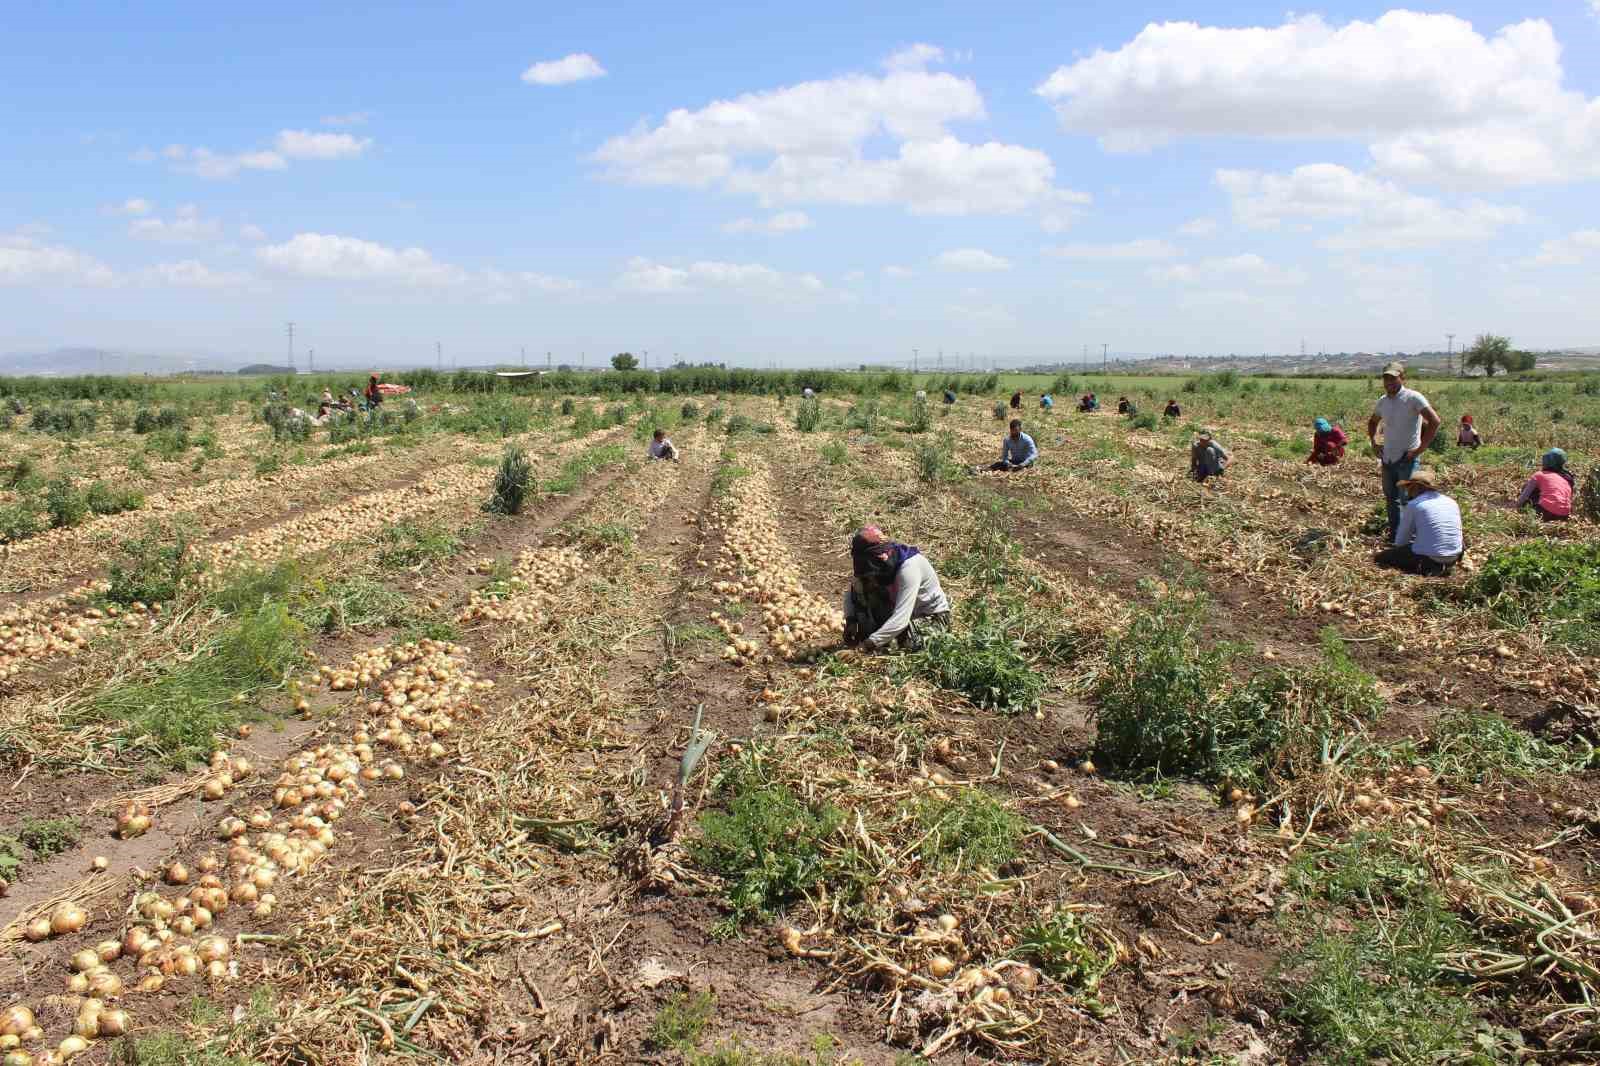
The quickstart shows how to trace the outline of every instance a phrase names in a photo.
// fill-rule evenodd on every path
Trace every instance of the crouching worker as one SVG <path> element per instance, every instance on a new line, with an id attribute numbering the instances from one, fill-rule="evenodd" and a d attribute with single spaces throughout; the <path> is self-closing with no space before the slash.
<path id="1" fill-rule="evenodd" d="M 1448 576 L 1462 557 L 1464 549 L 1460 508 L 1455 501 L 1438 490 L 1436 474 L 1426 469 L 1419 468 L 1397 484 L 1407 497 L 1407 503 L 1402 508 L 1394 546 L 1378 553 L 1374 558 L 1376 565 L 1428 577 Z"/>
<path id="2" fill-rule="evenodd" d="M 1213 433 L 1210 429 L 1203 429 L 1191 447 L 1190 462 L 1190 474 L 1193 479 L 1203 483 L 1212 477 L 1222 477 L 1231 459 L 1230 453 L 1215 440 Z"/>
<path id="3" fill-rule="evenodd" d="M 864 644 L 868 650 L 883 650 L 892 642 L 913 651 L 923 644 L 916 624 L 921 621 L 941 628 L 948 625 L 951 606 L 929 561 L 914 547 L 890 541 L 877 526 L 865 526 L 851 538 L 851 553 L 854 577 L 844 600 L 846 644 Z"/>
<path id="4" fill-rule="evenodd" d="M 1575 476 L 1566 470 L 1566 454 L 1561 448 L 1552 448 L 1541 457 L 1541 469 L 1526 482 L 1515 502 L 1519 509 L 1531 505 L 1543 521 L 1567 521 L 1571 515 Z"/>
<path id="5" fill-rule="evenodd" d="M 649 447 L 649 454 L 652 459 L 658 459 L 677 462 L 679 453 L 671 441 L 666 436 L 663 429 L 654 429 L 652 441 Z"/>
<path id="6" fill-rule="evenodd" d="M 993 471 L 1016 471 L 1032 467 L 1038 459 L 1038 450 L 1032 437 L 1022 431 L 1022 422 L 1018 419 L 1013 419 L 1009 424 L 1008 435 L 1003 442 L 1001 459 L 988 468 Z"/>

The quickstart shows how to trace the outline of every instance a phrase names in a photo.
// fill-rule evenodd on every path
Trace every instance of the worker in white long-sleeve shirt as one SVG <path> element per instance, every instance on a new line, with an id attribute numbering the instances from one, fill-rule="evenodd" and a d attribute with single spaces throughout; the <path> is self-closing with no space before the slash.
<path id="1" fill-rule="evenodd" d="M 864 643 L 869 650 L 881 650 L 893 642 L 913 650 L 922 644 L 916 623 L 924 620 L 931 625 L 948 626 L 951 605 L 930 562 L 917 548 L 889 540 L 877 526 L 865 526 L 852 537 L 851 551 L 854 576 L 844 601 L 845 639 L 849 644 Z"/>
<path id="2" fill-rule="evenodd" d="M 1419 468 L 1397 483 L 1409 500 L 1402 509 L 1394 546 L 1378 553 L 1373 560 L 1380 566 L 1428 577 L 1449 576 L 1464 554 L 1461 514 L 1458 503 L 1438 490 L 1437 476 L 1431 471 Z"/>

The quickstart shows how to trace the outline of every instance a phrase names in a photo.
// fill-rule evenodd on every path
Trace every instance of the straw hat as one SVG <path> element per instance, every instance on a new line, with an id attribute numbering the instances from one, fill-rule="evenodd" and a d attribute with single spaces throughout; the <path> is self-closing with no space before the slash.
<path id="1" fill-rule="evenodd" d="M 1436 473 L 1430 469 L 1418 467 L 1413 473 L 1411 477 L 1398 481 L 1398 485 L 1402 487 L 1416 486 L 1424 490 L 1438 491 L 1438 479 Z"/>

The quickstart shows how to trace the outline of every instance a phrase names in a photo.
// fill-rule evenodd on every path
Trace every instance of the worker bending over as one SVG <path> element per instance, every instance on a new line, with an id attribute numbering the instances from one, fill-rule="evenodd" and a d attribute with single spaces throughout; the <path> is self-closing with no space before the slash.
<path id="1" fill-rule="evenodd" d="M 915 623 L 922 620 L 939 627 L 947 627 L 951 605 L 931 564 L 917 548 L 889 540 L 877 526 L 868 525 L 854 533 L 850 544 L 854 577 L 844 599 L 845 635 L 846 644 L 864 643 L 869 650 L 882 650 L 894 642 L 913 651 L 921 646 L 922 640 Z"/>

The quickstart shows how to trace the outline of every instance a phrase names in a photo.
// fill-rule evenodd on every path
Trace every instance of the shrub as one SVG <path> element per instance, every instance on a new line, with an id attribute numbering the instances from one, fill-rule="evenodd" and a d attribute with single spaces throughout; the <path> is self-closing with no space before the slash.
<path id="1" fill-rule="evenodd" d="M 919 480 L 925 484 L 935 484 L 955 480 L 960 474 L 960 469 L 950 457 L 951 443 L 947 436 L 937 442 L 919 442 L 914 449 L 914 456 Z"/>
<path id="2" fill-rule="evenodd" d="M 830 465 L 842 465 L 848 460 L 848 452 L 844 444 L 838 441 L 830 441 L 820 449 L 820 457 Z"/>
<path id="3" fill-rule="evenodd" d="M 1582 480 L 1578 496 L 1578 509 L 1583 516 L 1593 522 L 1600 522 L 1600 466 L 1595 466 Z"/>
<path id="4" fill-rule="evenodd" d="M 0 544 L 14 543 L 38 534 L 42 529 L 36 505 L 31 499 L 23 499 L 12 505 L 0 505 Z"/>
<path id="5" fill-rule="evenodd" d="M 918 396 L 913 398 L 910 418 L 907 428 L 911 433 L 923 433 L 932 428 L 933 419 L 932 410 L 926 397 Z"/>
<path id="6" fill-rule="evenodd" d="M 994 618 L 987 603 L 980 600 L 972 624 L 964 629 L 931 629 L 920 649 L 902 659 L 901 671 L 915 672 L 943 688 L 962 693 L 977 706 L 1014 714 L 1032 708 L 1044 688 L 1044 680 L 1025 659 L 1014 633 L 1014 620 Z"/>
<path id="7" fill-rule="evenodd" d="M 44 860 L 68 850 L 77 845 L 82 835 L 82 827 L 77 819 L 69 817 L 52 818 L 31 818 L 24 820 L 17 832 L 17 839 L 33 851 L 37 859 Z"/>
<path id="8" fill-rule="evenodd" d="M 1134 415 L 1131 420 L 1131 428 L 1139 430 L 1156 430 L 1159 424 L 1157 415 L 1148 412 Z"/>
<path id="9" fill-rule="evenodd" d="M 813 397 L 803 399 L 797 404 L 794 413 L 794 422 L 798 431 L 808 433 L 815 431 L 821 422 L 822 414 L 820 401 Z"/>
<path id="10" fill-rule="evenodd" d="M 110 564 L 107 600 L 124 604 L 142 602 L 148 604 L 174 600 L 187 581 L 202 569 L 190 556 L 191 534 L 187 527 L 176 523 L 152 523 L 140 537 L 125 541 L 119 546 L 119 555 Z"/>
<path id="11" fill-rule="evenodd" d="M 45 509 L 50 518 L 51 528 L 69 528 L 79 524 L 89 515 L 89 508 L 83 493 L 66 477 L 58 477 L 47 485 L 45 495 Z"/>
<path id="12" fill-rule="evenodd" d="M 731 436 L 743 432 L 751 431 L 755 424 L 751 418 L 739 412 L 728 419 L 725 427 L 726 433 Z"/>
<path id="13" fill-rule="evenodd" d="M 1600 541 L 1564 543 L 1538 540 L 1495 551 L 1465 586 L 1464 596 L 1469 602 L 1486 604 L 1499 624 L 1519 627 L 1543 619 L 1551 638 L 1581 650 L 1600 647 Z"/>
<path id="14" fill-rule="evenodd" d="M 741 923 L 771 913 L 796 900 L 826 877 L 822 845 L 844 821 L 842 812 L 828 804 L 809 806 L 784 785 L 760 779 L 753 770 L 741 768 L 726 787 L 730 797 L 726 812 L 710 811 L 700 817 L 701 838 L 689 845 L 690 856 L 696 864 L 724 878 L 734 920 Z"/>
<path id="15" fill-rule="evenodd" d="M 99 515 L 108 515 L 137 510 L 143 506 L 144 496 L 131 488 L 114 488 L 102 481 L 96 481 L 90 485 L 85 495 L 86 502 L 90 510 Z"/>
<path id="16" fill-rule="evenodd" d="M 571 416 L 574 411 L 574 401 L 570 396 L 562 399 L 559 410 L 562 416 Z"/>
<path id="17" fill-rule="evenodd" d="M 876 401 L 870 401 L 851 406 L 847 412 L 846 419 L 846 428 L 866 433 L 875 432 L 879 413 Z"/>
<path id="18" fill-rule="evenodd" d="M 680 408 L 680 421 L 686 422 L 695 420 L 699 415 L 699 407 L 697 403 L 691 400 L 683 402 Z"/>
<path id="19" fill-rule="evenodd" d="M 947 795 L 929 795 L 916 800 L 914 812 L 920 835 L 919 856 L 928 867 L 947 871 L 963 871 L 982 868 L 992 871 L 1016 858 L 1025 826 L 1024 821 L 981 788 L 961 788 Z"/>
<path id="20" fill-rule="evenodd" d="M 503 454 L 496 472 L 493 494 L 484 509 L 494 513 L 513 515 L 521 513 L 526 498 L 532 486 L 533 470 L 527 453 L 519 447 L 509 447 Z"/>
<path id="21" fill-rule="evenodd" d="M 723 407 L 719 405 L 714 405 L 707 414 L 706 419 L 707 426 L 715 425 L 721 422 L 725 416 L 725 412 Z"/>
<path id="22" fill-rule="evenodd" d="M 1008 406 L 1003 402 L 997 402 L 993 405 L 992 412 L 993 419 L 997 421 L 1005 421 L 1008 417 Z"/>

